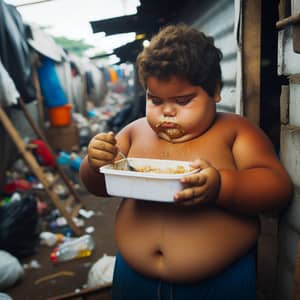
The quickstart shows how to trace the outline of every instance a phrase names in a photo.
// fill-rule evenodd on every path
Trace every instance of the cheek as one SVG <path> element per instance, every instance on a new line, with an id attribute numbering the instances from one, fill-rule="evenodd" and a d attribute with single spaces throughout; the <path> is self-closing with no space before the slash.
<path id="1" fill-rule="evenodd" d="M 154 126 L 158 123 L 160 116 L 160 115 L 159 111 L 158 111 L 152 108 L 150 109 L 149 110 L 146 106 L 146 117 L 149 124 L 153 127 L 156 127 Z"/>
<path id="2" fill-rule="evenodd" d="M 158 119 L 161 114 L 161 110 L 159 106 L 154 106 L 150 104 L 148 105 L 146 105 L 146 116 L 151 116 L 153 118 L 157 117 Z"/>
<path id="3" fill-rule="evenodd" d="M 201 124 L 206 118 L 206 113 L 202 110 L 198 110 L 193 109 L 184 111 L 182 111 L 182 113 L 177 115 L 177 120 L 180 125 L 186 130 L 189 131 L 189 129 L 192 130 L 199 127 L 200 126 L 201 128 Z"/>
<path id="4" fill-rule="evenodd" d="M 205 115 L 205 113 L 203 109 L 195 108 L 188 108 L 190 109 L 186 109 L 178 111 L 177 116 L 181 121 L 186 122 L 184 121 L 188 122 L 190 120 L 201 120 Z"/>

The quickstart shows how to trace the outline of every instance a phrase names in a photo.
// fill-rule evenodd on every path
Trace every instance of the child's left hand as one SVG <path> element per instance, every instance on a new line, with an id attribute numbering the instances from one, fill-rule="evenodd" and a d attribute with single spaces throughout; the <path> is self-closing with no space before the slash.
<path id="1" fill-rule="evenodd" d="M 200 172 L 181 178 L 181 183 L 183 183 L 185 187 L 182 191 L 178 192 L 174 195 L 174 200 L 177 204 L 184 205 L 192 205 L 200 203 L 207 204 L 216 202 L 220 187 L 220 175 L 219 171 L 206 161 L 202 160 L 195 160 L 192 164 L 192 168 L 199 168 Z"/>

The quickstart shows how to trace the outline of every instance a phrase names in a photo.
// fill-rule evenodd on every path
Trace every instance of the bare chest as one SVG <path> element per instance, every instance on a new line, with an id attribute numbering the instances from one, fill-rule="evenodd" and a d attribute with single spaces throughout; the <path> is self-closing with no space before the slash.
<path id="1" fill-rule="evenodd" d="M 217 168 L 226 168 L 233 169 L 235 168 L 235 164 L 231 149 L 231 141 L 223 137 L 218 137 L 214 138 L 208 136 L 202 137 L 183 143 L 175 143 L 173 144 L 160 139 L 156 137 L 146 139 L 141 137 L 133 142 L 128 155 L 132 157 L 153 158 L 158 159 L 177 160 L 192 161 L 196 159 L 200 159 L 208 161 Z"/>

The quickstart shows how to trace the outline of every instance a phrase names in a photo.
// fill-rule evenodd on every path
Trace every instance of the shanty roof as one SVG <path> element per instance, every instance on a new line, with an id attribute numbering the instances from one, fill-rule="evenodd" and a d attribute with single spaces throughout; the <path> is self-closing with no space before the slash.
<path id="1" fill-rule="evenodd" d="M 100 32 L 104 32 L 109 35 L 132 32 L 136 32 L 141 38 L 115 49 L 114 52 L 120 59 L 120 63 L 127 61 L 134 62 L 138 53 L 142 50 L 143 44 L 142 46 L 143 40 L 148 39 L 162 27 L 168 24 L 180 21 L 180 14 L 186 5 L 196 0 L 151 0 L 140 0 L 141 5 L 137 9 L 137 13 L 134 15 L 130 15 L 108 19 L 90 22 L 92 29 L 94 33 Z"/>

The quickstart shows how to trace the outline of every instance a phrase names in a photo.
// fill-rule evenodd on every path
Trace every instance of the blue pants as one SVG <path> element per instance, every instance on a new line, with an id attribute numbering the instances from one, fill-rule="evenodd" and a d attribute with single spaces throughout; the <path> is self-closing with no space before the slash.
<path id="1" fill-rule="evenodd" d="M 222 272 L 213 277 L 191 284 L 182 284 L 166 282 L 156 279 L 146 277 L 133 270 L 124 260 L 119 253 L 117 254 L 113 280 L 112 295 L 112 300 L 256 300 L 256 251 L 252 251 L 239 259 Z"/>

